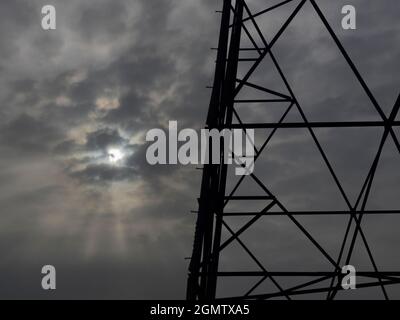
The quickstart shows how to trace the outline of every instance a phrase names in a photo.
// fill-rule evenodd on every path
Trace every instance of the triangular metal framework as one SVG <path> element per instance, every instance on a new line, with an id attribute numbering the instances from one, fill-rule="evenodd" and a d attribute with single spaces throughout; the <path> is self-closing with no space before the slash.
<path id="1" fill-rule="evenodd" d="M 189 276 L 187 290 L 187 300 L 211 300 L 221 298 L 216 296 L 218 279 L 222 277 L 254 277 L 255 281 L 243 289 L 243 296 L 224 297 L 224 299 L 266 299 L 282 297 L 288 299 L 301 295 L 324 292 L 327 299 L 334 299 L 341 286 L 341 266 L 350 264 L 357 238 L 361 240 L 374 271 L 358 271 L 357 276 L 372 280 L 358 285 L 358 289 L 373 287 L 379 287 L 383 298 L 388 299 L 387 286 L 400 283 L 400 271 L 383 272 L 379 270 L 366 236 L 362 227 L 362 222 L 365 215 L 385 214 L 400 214 L 400 209 L 367 211 L 367 204 L 371 194 L 371 189 L 384 146 L 388 140 L 392 140 L 400 153 L 400 144 L 393 128 L 400 125 L 396 119 L 400 106 L 400 95 L 387 118 L 384 112 L 325 17 L 316 0 L 287 0 L 254 14 L 251 11 L 245 0 L 223 0 L 223 6 L 215 75 L 210 105 L 207 120 L 207 128 L 221 130 L 225 128 L 258 129 L 272 129 L 262 146 L 256 150 L 256 161 L 262 152 L 266 152 L 269 143 L 277 131 L 292 128 L 303 128 L 307 129 L 347 207 L 346 211 L 323 211 L 293 212 L 287 209 L 283 204 L 255 174 L 241 177 L 233 189 L 227 195 L 227 165 L 204 165 L 193 251 L 189 268 Z M 310 3 L 347 63 L 380 117 L 380 121 L 309 122 L 300 104 L 273 52 L 273 48 L 292 21 L 301 10 L 306 2 Z M 306 271 L 296 272 L 270 271 L 260 262 L 252 251 L 241 239 L 241 235 L 245 232 L 264 215 L 287 215 L 299 230 L 330 264 L 332 269 L 328 271 Z M 363 127 L 382 128 L 383 133 L 375 156 L 355 203 L 351 202 L 315 133 L 315 128 L 360 128 Z M 302 224 L 296 219 L 297 215 L 347 215 L 349 219 L 341 244 L 339 256 L 333 258 Z M 288 104 L 279 121 L 273 122 L 245 123 L 236 110 L 237 104 L 269 104 L 278 102 Z M 238 243 L 256 264 L 260 271 L 232 271 L 226 272 L 219 270 L 219 261 L 220 253 L 234 242 Z M 296 3 L 295 8 L 269 43 L 254 19 L 290 3 Z M 249 81 L 251 76 L 266 57 L 270 58 L 289 94 L 279 92 Z M 233 213 L 227 212 L 226 207 L 231 201 L 252 201 L 262 199 L 266 204 L 261 212 L 249 212 Z M 264 196 L 246 196 L 236 197 L 235 193 L 244 179 L 252 179 L 264 192 Z M 236 97 L 246 86 L 270 95 L 268 99 L 241 100 Z M 225 216 L 250 216 L 252 218 L 235 232 L 225 220 Z M 286 288 L 278 282 L 277 277 L 308 277 L 313 279 L 298 285 Z M 257 294 L 253 294 L 267 278 L 275 285 L 276 291 Z M 243 78 L 237 79 L 238 66 L 242 61 L 253 62 Z M 297 122 L 285 122 L 287 116 L 292 109 L 299 111 L 302 121 Z M 253 46 L 245 48 L 241 46 L 241 38 L 245 34 Z M 222 243 L 221 234 L 223 227 L 232 235 Z M 241 58 L 242 52 L 253 52 L 258 56 L 254 58 Z M 246 26 L 245 22 L 251 22 L 255 35 Z M 317 287 L 329 279 L 330 286 Z M 255 40 L 256 35 L 262 42 L 262 48 Z M 279 214 L 271 209 L 279 209 Z"/>

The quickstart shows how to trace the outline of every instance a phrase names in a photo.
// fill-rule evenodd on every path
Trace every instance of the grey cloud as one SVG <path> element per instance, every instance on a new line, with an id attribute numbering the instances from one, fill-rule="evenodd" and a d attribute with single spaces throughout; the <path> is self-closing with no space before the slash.
<path id="1" fill-rule="evenodd" d="M 0 161 L 1 220 L 0 247 L 7 254 L 0 264 L 0 297 L 77 298 L 184 298 L 187 263 L 184 259 L 191 252 L 195 219 L 188 211 L 196 209 L 202 171 L 178 166 L 150 166 L 145 159 L 147 145 L 142 141 L 128 141 L 155 127 L 163 128 L 167 120 L 178 120 L 179 128 L 204 126 L 210 93 L 205 87 L 212 83 L 215 53 L 208 49 L 216 46 L 220 17 L 213 12 L 221 8 L 213 1 L 132 1 L 128 0 L 104 1 L 54 1 L 58 11 L 58 31 L 45 34 L 40 29 L 40 7 L 45 1 L 2 1 L 0 5 L 0 68 L 2 75 L 0 82 L 0 146 L 2 153 Z M 363 117 L 376 119 L 377 115 L 314 14 L 308 5 L 274 47 L 274 52 L 310 121 Z M 352 57 L 386 111 L 391 108 L 398 93 L 399 78 L 397 74 L 400 49 L 398 45 L 397 1 L 354 1 L 359 15 L 357 32 L 343 32 L 340 27 L 340 8 L 346 1 L 321 1 L 321 6 Z M 343 208 L 344 202 L 306 130 L 286 132 L 278 131 L 256 166 L 256 170 L 271 190 L 288 208 L 303 210 L 322 207 Z M 243 237 L 243 241 L 256 250 L 268 267 L 295 266 L 299 258 L 307 261 L 309 267 L 326 267 L 326 260 L 317 258 L 310 244 L 286 218 L 268 217 Z M 353 200 L 376 148 L 376 134 L 367 130 L 352 132 L 318 129 L 315 133 Z M 395 149 L 386 149 L 385 162 L 378 175 L 371 206 L 397 205 L 396 162 L 392 160 Z M 389 269 L 399 261 L 390 244 L 396 231 L 393 223 L 383 236 L 384 220 L 365 219 L 366 232 L 376 247 L 374 251 Z M 337 233 L 347 221 L 300 219 L 333 255 L 337 253 Z M 58 271 L 60 287 L 54 297 L 37 288 L 41 265 L 54 263 Z M 274 120 L 284 112 L 284 106 L 278 104 L 275 109 L 237 110 L 244 116 L 259 122 L 264 116 Z M 249 266 L 248 257 L 237 247 L 221 256 L 222 267 L 237 263 L 244 267 Z M 120 145 L 131 153 L 119 166 L 106 163 L 108 147 Z M 269 66 L 251 80 L 285 90 Z M 280 25 L 282 16 L 276 13 L 264 26 L 270 40 Z M 120 106 L 100 111 L 95 102 L 102 97 L 117 99 Z M 260 192 L 257 187 L 246 181 L 240 193 Z M 248 1 L 251 9 L 268 7 L 266 1 Z M 242 285 L 227 283 L 224 292 L 241 291 Z M 228 220 L 233 227 L 240 228 L 247 220 Z M 361 256 L 357 260 L 362 266 L 367 260 Z M 157 291 L 150 279 L 161 284 Z M 286 16 L 291 11 L 288 6 L 281 13 Z M 292 113 L 289 118 L 299 120 L 298 114 Z M 394 191 L 383 193 L 386 187 Z M 232 176 L 230 187 L 237 178 Z"/>
<path id="2" fill-rule="evenodd" d="M 86 148 L 89 150 L 103 150 L 107 148 L 115 146 L 119 146 L 127 143 L 127 140 L 121 137 L 118 130 L 107 128 L 105 128 L 88 134 L 87 137 Z"/>
<path id="3" fill-rule="evenodd" d="M 28 115 L 23 114 L 0 129 L 2 142 L 9 147 L 15 149 L 26 152 L 45 152 L 49 150 L 53 144 L 59 140 L 62 136 L 62 133 L 58 129 L 39 119 L 36 119 Z"/>
<path id="4" fill-rule="evenodd" d="M 113 181 L 130 180 L 136 176 L 136 172 L 132 168 L 120 167 L 111 167 L 113 166 L 103 164 L 99 165 L 89 164 L 86 168 L 80 171 L 71 173 L 72 177 L 74 177 L 85 182 L 95 183 L 103 183 L 109 181 Z"/>

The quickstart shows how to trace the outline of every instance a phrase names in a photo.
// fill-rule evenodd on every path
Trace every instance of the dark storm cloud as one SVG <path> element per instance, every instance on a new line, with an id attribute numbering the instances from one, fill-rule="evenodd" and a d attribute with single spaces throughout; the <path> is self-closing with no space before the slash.
<path id="1" fill-rule="evenodd" d="M 155 110 L 151 105 L 152 103 L 149 95 L 151 90 L 157 90 L 158 87 L 162 88 L 168 85 L 170 77 L 174 75 L 175 69 L 172 63 L 166 58 L 156 54 L 153 54 L 134 49 L 136 53 L 134 60 L 128 51 L 126 56 L 122 57 L 104 73 L 118 80 L 122 84 L 135 83 L 129 92 L 123 95 L 120 100 L 120 107 L 114 110 L 109 111 L 104 117 L 104 121 L 113 124 L 117 124 L 133 132 L 147 128 L 152 125 L 157 128 L 160 121 L 159 117 L 164 111 L 159 109 Z"/>
<path id="2" fill-rule="evenodd" d="M 9 1 L 5 1 L 1 2 L 0 7 L 0 55 L 2 59 L 6 59 L 18 53 L 19 49 L 14 41 L 20 33 L 25 31 L 27 24 L 32 23 L 39 15 L 31 13 L 35 10 L 35 4 L 21 0 L 17 0 L 12 3 Z M 9 28 L 11 24 L 13 27 Z"/>
<path id="3" fill-rule="evenodd" d="M 91 5 L 85 5 L 78 15 L 78 23 L 75 28 L 80 31 L 79 34 L 83 40 L 94 39 L 97 37 L 103 37 L 106 39 L 111 36 L 119 34 L 124 34 L 129 31 L 127 23 L 127 13 L 125 9 L 125 3 L 116 1 L 118 2 L 106 2 L 99 6 L 94 7 Z"/>
<path id="4" fill-rule="evenodd" d="M 89 183 L 103 183 L 106 181 L 111 181 L 130 180 L 136 176 L 135 171 L 130 168 L 116 168 L 109 165 L 95 165 L 89 164 L 86 168 L 80 171 L 71 173 L 72 176 L 82 181 Z"/>
<path id="5" fill-rule="evenodd" d="M 80 144 L 73 140 L 66 140 L 56 145 L 54 149 L 55 153 L 65 155 L 72 155 L 75 153 L 96 151 L 102 153 L 107 152 L 108 149 L 118 147 L 128 147 L 133 148 L 134 146 L 129 144 L 127 139 L 123 138 L 120 134 L 118 130 L 110 128 L 101 128 L 99 130 L 87 133 L 85 137 L 86 140 L 85 143 Z"/>
<path id="6" fill-rule="evenodd" d="M 187 264 L 183 258 L 191 254 L 195 216 L 187 214 L 196 208 L 202 171 L 178 166 L 150 166 L 145 159 L 147 144 L 142 141 L 146 130 L 165 127 L 168 120 L 177 120 L 181 129 L 188 127 L 199 128 L 204 125 L 210 92 L 204 87 L 212 83 L 215 53 L 208 49 L 217 45 L 219 17 L 213 13 L 221 7 L 214 1 L 148 1 L 144 0 L 92 1 L 54 1 L 58 15 L 58 27 L 55 33 L 46 33 L 40 30 L 40 9 L 44 1 L 2 1 L 0 5 L 0 68 L 2 75 L 0 82 L 0 171 L 1 211 L 0 246 L 7 254 L 0 264 L 0 297 L 83 298 L 183 298 Z M 309 120 L 379 118 L 308 4 L 277 43 L 274 52 Z M 340 30 L 340 10 L 346 1 L 321 1 L 321 6 L 384 109 L 390 110 L 398 93 L 399 81 L 397 74 L 400 52 L 397 1 L 371 2 L 353 1 L 358 13 L 358 30 L 354 32 Z M 287 133 L 278 131 L 256 166 L 256 171 L 288 209 L 345 208 L 344 201 L 306 130 L 295 130 Z M 326 267 L 324 259 L 315 258 L 315 252 L 290 221 L 276 217 L 256 226 L 242 238 L 256 250 L 268 267 L 295 266 L 300 256 L 312 267 Z M 351 198 L 356 196 L 378 144 L 375 133 L 360 130 L 356 132 L 317 130 L 316 134 Z M 337 233 L 346 223 L 341 220 L 321 221 L 302 219 L 304 225 L 319 231 L 314 235 L 336 255 Z M 373 219 L 366 222 L 368 234 L 377 247 L 375 252 L 389 267 L 396 262 L 396 255 L 389 256 L 391 236 L 379 233 L 383 226 Z M 56 296 L 49 296 L 37 288 L 41 265 L 56 264 L 60 283 Z M 277 90 L 286 90 L 270 64 L 250 80 L 271 85 Z M 265 116 L 276 119 L 284 112 L 279 105 L 274 111 L 260 108 L 255 111 L 239 110 L 240 115 L 258 121 Z M 222 267 L 236 263 L 254 267 L 240 248 L 221 257 Z M 263 28 L 270 40 L 292 6 L 269 18 Z M 382 168 L 377 179 L 378 192 L 388 184 L 395 191 L 398 177 Z M 399 208 L 394 191 L 388 196 L 379 192 L 371 204 L 379 207 L 384 202 Z M 119 147 L 128 153 L 118 165 L 109 162 L 109 147 Z M 269 7 L 272 2 L 249 0 L 250 9 Z M 247 180 L 240 192 L 261 192 Z M 384 157 L 391 172 L 397 172 L 391 160 L 391 148 Z M 294 109 L 287 118 L 300 122 L 299 114 Z M 239 229 L 247 221 L 237 220 L 228 222 Z M 386 229 L 388 234 L 395 233 L 395 225 Z M 238 285 L 226 288 L 234 290 L 243 289 Z M 162 285 L 156 289 L 150 279 Z M 6 243 L 14 243 L 12 251 Z"/>
<path id="7" fill-rule="evenodd" d="M 48 151 L 62 136 L 62 133 L 58 129 L 39 119 L 36 119 L 23 113 L 22 115 L 3 126 L 0 130 L 0 135 L 2 143 L 10 148 L 16 149 L 25 152 L 35 152 L 39 153 Z"/>
<path id="8" fill-rule="evenodd" d="M 103 150 L 108 148 L 122 145 L 127 143 L 127 140 L 121 137 L 118 130 L 114 130 L 109 128 L 104 128 L 106 129 L 101 129 L 97 131 L 89 133 L 87 136 L 86 147 L 89 150 Z"/>

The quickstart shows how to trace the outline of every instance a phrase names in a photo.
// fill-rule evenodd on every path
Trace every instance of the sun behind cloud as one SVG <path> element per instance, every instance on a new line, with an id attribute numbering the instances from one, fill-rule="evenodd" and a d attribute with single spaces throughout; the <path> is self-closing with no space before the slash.
<path id="1" fill-rule="evenodd" d="M 122 160 L 125 156 L 124 151 L 123 153 L 122 149 L 115 148 L 108 150 L 108 158 L 110 162 L 110 163 L 115 164 Z"/>

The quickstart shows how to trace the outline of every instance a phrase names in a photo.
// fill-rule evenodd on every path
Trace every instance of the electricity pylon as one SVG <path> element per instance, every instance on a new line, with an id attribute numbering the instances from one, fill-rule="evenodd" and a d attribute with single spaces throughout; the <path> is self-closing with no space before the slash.
<path id="1" fill-rule="evenodd" d="M 357 291 L 377 286 L 382 298 L 389 299 L 388 286 L 400 283 L 400 271 L 381 271 L 362 227 L 363 218 L 370 215 L 392 215 L 400 213 L 399 209 L 368 210 L 368 202 L 379 162 L 385 145 L 390 139 L 400 153 L 400 145 L 394 129 L 400 125 L 396 119 L 400 106 L 400 96 L 387 116 L 363 78 L 325 17 L 316 0 L 287 0 L 253 14 L 245 0 L 223 0 L 223 5 L 214 82 L 206 124 L 208 129 L 270 129 L 260 147 L 255 146 L 256 160 L 265 152 L 276 132 L 295 128 L 307 130 L 336 188 L 346 205 L 346 210 L 318 210 L 292 211 L 270 190 L 268 183 L 254 173 L 248 176 L 241 176 L 231 189 L 227 190 L 228 166 L 222 160 L 220 165 L 204 165 L 192 256 L 190 261 L 187 294 L 187 300 L 242 299 L 261 299 L 280 298 L 291 299 L 299 296 L 319 293 L 332 300 L 342 289 L 342 266 L 351 264 L 357 241 L 361 243 L 368 257 L 372 271 L 357 270 L 357 278 L 368 280 L 357 284 Z M 337 47 L 359 85 L 379 116 L 377 121 L 361 120 L 313 122 L 309 121 L 274 53 L 274 48 L 295 18 L 308 2 Z M 303 270 L 299 271 L 269 270 L 242 238 L 263 216 L 286 216 L 315 250 L 330 266 L 329 270 Z M 316 133 L 318 128 L 377 128 L 381 130 L 376 152 L 355 202 L 351 201 Z M 313 235 L 299 220 L 297 216 L 344 216 L 348 219 L 342 236 L 338 236 L 339 254 L 333 257 Z M 250 108 L 255 105 L 269 106 L 275 103 L 287 104 L 278 121 L 245 122 L 237 110 L 244 105 Z M 271 60 L 287 93 L 282 93 L 249 80 L 266 58 Z M 230 259 L 229 272 L 220 268 L 220 254 L 235 243 L 240 247 L 256 265 L 258 270 L 235 270 L 234 256 Z M 279 29 L 269 42 L 259 24 L 260 18 L 290 4 L 294 5 L 288 18 L 283 21 Z M 242 284 L 244 294 L 218 297 L 218 285 L 221 278 L 236 278 L 249 279 L 248 283 Z M 244 210 L 233 212 L 226 210 L 230 204 L 241 202 L 251 203 L 256 201 L 263 202 L 262 210 L 254 212 Z M 263 191 L 262 195 L 237 195 L 237 190 L 245 179 L 250 179 Z M 238 98 L 246 87 L 267 95 L 269 98 L 245 99 Z M 234 230 L 226 221 L 227 217 L 250 217 L 249 221 Z M 297 111 L 300 121 L 287 121 L 288 114 L 293 110 Z M 241 78 L 238 75 L 238 68 L 245 63 L 250 64 Z M 260 287 L 268 280 L 271 284 L 269 291 L 260 291 Z M 289 285 L 286 279 L 297 280 L 296 285 Z M 244 37 L 251 45 L 246 47 L 242 45 Z M 246 53 L 254 53 L 256 57 L 244 58 Z M 223 229 L 229 236 L 223 241 L 222 236 Z"/>

